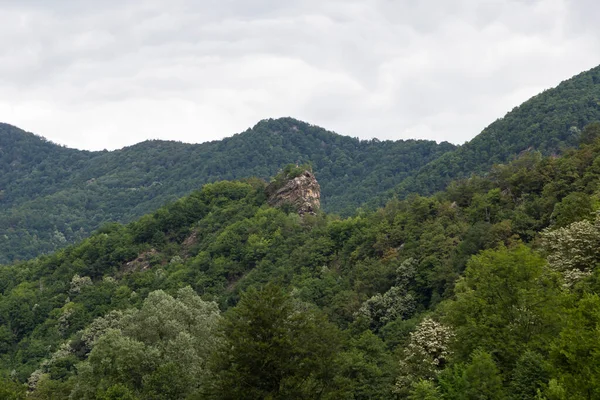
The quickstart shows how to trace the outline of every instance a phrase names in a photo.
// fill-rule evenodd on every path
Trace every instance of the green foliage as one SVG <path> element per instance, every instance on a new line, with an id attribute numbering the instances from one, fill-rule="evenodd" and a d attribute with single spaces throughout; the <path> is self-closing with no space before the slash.
<path id="1" fill-rule="evenodd" d="M 396 392 L 402 395 L 408 394 L 415 384 L 423 379 L 432 380 L 443 370 L 451 356 L 451 344 L 454 339 L 455 334 L 451 328 L 435 321 L 430 318 L 425 318 L 410 335 L 410 340 L 402 352 L 399 371 L 400 373 L 396 383 Z"/>
<path id="2" fill-rule="evenodd" d="M 580 143 L 585 144 L 591 144 L 595 142 L 600 136 L 600 122 L 595 122 L 587 125 L 580 134 Z"/>
<path id="3" fill-rule="evenodd" d="M 395 369 L 394 360 L 382 340 L 370 331 L 365 331 L 357 337 L 351 339 L 347 349 L 336 358 L 336 364 L 337 370 L 333 385 L 338 389 L 330 394 L 327 398 L 338 398 L 351 396 L 356 399 L 386 398 L 390 396 L 393 389 Z"/>
<path id="4" fill-rule="evenodd" d="M 223 140 L 194 145 L 176 142 L 148 141 L 116 151 L 89 152 L 65 148 L 6 124 L 0 124 L 0 232 L 0 263 L 27 259 L 50 252 L 87 237 L 91 232 L 112 221 L 129 222 L 210 182 L 253 177 L 268 179 L 291 161 L 313 165 L 323 193 L 322 207 L 329 211 L 350 213 L 374 194 L 389 190 L 414 171 L 444 153 L 455 149 L 454 145 L 421 140 L 365 141 L 339 135 L 291 118 L 261 121 L 251 129 Z M 298 169 L 293 165 L 286 167 L 288 175 L 298 173 Z"/>
<path id="5" fill-rule="evenodd" d="M 562 199 L 561 202 L 556 204 L 552 217 L 554 218 L 556 226 L 563 227 L 573 222 L 579 221 L 591 216 L 593 210 L 592 203 L 590 196 L 584 193 L 575 192 L 569 194 Z"/>
<path id="6" fill-rule="evenodd" d="M 263 181 L 216 182 L 129 224 L 109 224 L 79 244 L 37 259 L 0 268 L 0 368 L 8 389 L 20 396 L 28 384 L 30 398 L 318 398 L 469 398 L 595 398 L 599 279 L 598 222 L 584 213 L 567 213 L 564 227 L 556 223 L 557 204 L 580 204 L 572 199 L 589 198 L 592 210 L 598 206 L 600 143 L 593 142 L 557 158 L 528 153 L 508 165 L 496 165 L 488 176 L 462 180 L 433 197 L 411 196 L 404 200 L 393 200 L 377 211 L 360 210 L 351 218 L 323 214 L 302 217 L 267 206 Z"/>
<path id="7" fill-rule="evenodd" d="M 124 385 L 120 384 L 117 384 L 112 386 L 105 390 L 99 391 L 95 397 L 99 400 L 135 400 L 140 399 L 135 396 L 131 390 Z"/>
<path id="8" fill-rule="evenodd" d="M 465 368 L 463 376 L 465 383 L 465 387 L 464 398 L 470 400 L 500 400 L 505 398 L 502 385 L 502 379 L 499 371 L 490 354 L 482 351 L 475 351 L 472 357 L 471 363 Z"/>
<path id="9" fill-rule="evenodd" d="M 517 363 L 511 377 L 510 388 L 510 398 L 518 400 L 534 399 L 538 391 L 546 387 L 550 377 L 550 365 L 541 354 L 531 351 L 526 351 L 520 358 Z"/>
<path id="10" fill-rule="evenodd" d="M 506 398 L 503 387 L 501 374 L 490 354 L 480 350 L 476 350 L 471 357 L 471 361 L 467 364 L 456 364 L 444 371 L 440 377 L 440 384 L 444 399 L 453 400 L 500 400 Z"/>
<path id="11" fill-rule="evenodd" d="M 411 392 L 408 398 L 410 400 L 438 400 L 442 399 L 442 397 L 439 390 L 432 381 L 425 380 L 421 380 L 413 385 Z"/>
<path id="12" fill-rule="evenodd" d="M 384 325 L 397 319 L 407 319 L 413 315 L 416 305 L 416 300 L 414 294 L 408 293 L 408 283 L 415 275 L 414 259 L 407 259 L 399 268 L 397 272 L 402 274 L 396 285 L 392 287 L 382 295 L 378 293 L 363 303 L 358 313 L 363 317 L 370 321 L 370 328 L 377 330 Z"/>
<path id="13" fill-rule="evenodd" d="M 456 299 L 448 302 L 444 306 L 447 320 L 456 330 L 456 348 L 459 359 L 465 360 L 472 352 L 479 348 L 495 354 L 502 369 L 507 370 L 513 367 L 522 353 L 528 349 L 544 348 L 558 332 L 560 315 L 563 311 L 561 302 L 563 297 L 560 282 L 546 267 L 546 263 L 544 259 L 523 245 L 519 245 L 512 249 L 488 250 L 472 258 L 468 265 L 464 278 L 457 283 Z"/>
<path id="14" fill-rule="evenodd" d="M 26 396 L 25 395 L 25 385 L 19 383 L 7 378 L 0 378 L 0 398 L 7 400 L 24 400 Z"/>
<path id="15" fill-rule="evenodd" d="M 560 385 L 568 393 L 570 398 L 579 399 L 598 398 L 600 394 L 600 344 L 598 340 L 598 330 L 600 326 L 600 297 L 596 294 L 587 294 L 582 298 L 577 307 L 573 310 L 565 328 L 552 348 L 553 365 L 559 370 L 558 376 Z"/>
<path id="16" fill-rule="evenodd" d="M 454 151 L 449 152 L 430 162 L 395 188 L 394 193 L 401 196 L 415 192 L 425 194 L 441 190 L 453 180 L 475 174 L 485 173 L 494 164 L 507 162 L 523 152 L 534 149 L 546 155 L 555 154 L 567 148 L 576 146 L 580 139 L 580 131 L 588 124 L 600 121 L 600 65 L 563 82 L 554 89 L 547 90 L 533 97 L 487 127 L 476 137 Z M 581 138 L 586 143 L 592 141 L 598 125 L 592 125 Z"/>
<path id="17" fill-rule="evenodd" d="M 328 384 L 331 379 L 330 371 L 339 343 L 338 335 L 334 326 L 327 322 L 325 318 L 283 292 L 281 288 L 273 284 L 268 284 L 263 290 L 250 290 L 245 293 L 239 304 L 228 313 L 224 330 L 226 343 L 221 351 L 216 356 L 219 363 L 215 397 L 227 399 L 255 399 L 259 398 L 280 399 L 305 398 L 311 394 L 327 391 Z"/>
<path id="18" fill-rule="evenodd" d="M 551 379 L 549 383 L 548 388 L 544 391 L 542 396 L 542 392 L 538 390 L 537 394 L 536 399 L 545 400 L 565 400 L 568 398 L 567 393 L 563 386 L 560 385 L 556 379 Z"/>
<path id="19" fill-rule="evenodd" d="M 206 385 L 208 359 L 219 342 L 217 335 L 219 312 L 216 304 L 204 302 L 188 287 L 177 291 L 177 298 L 173 298 L 162 291 L 151 292 L 144 302 L 140 310 L 132 310 L 114 319 L 108 324 L 101 320 L 97 325 L 106 327 L 106 330 L 94 330 L 93 340 L 88 342 L 91 348 L 88 358 L 77 366 L 78 372 L 71 398 L 113 398 L 118 395 L 133 398 L 163 399 L 182 398 Z M 177 380 L 173 381 L 172 376 L 177 376 Z"/>
<path id="20" fill-rule="evenodd" d="M 209 182 L 254 177 L 266 179 L 276 174 L 285 164 L 289 175 L 299 171 L 290 161 L 313 167 L 322 190 L 323 210 L 348 215 L 363 204 L 382 206 L 382 200 L 396 196 L 403 199 L 412 193 L 427 195 L 442 190 L 453 180 L 487 172 L 493 164 L 509 162 L 529 153 L 536 155 L 555 155 L 579 144 L 595 145 L 600 117 L 600 67 L 596 67 L 534 97 L 488 126 L 481 134 L 462 146 L 428 141 L 398 141 L 360 140 L 335 134 L 291 118 L 263 120 L 251 129 L 223 140 L 195 145 L 174 142 L 148 141 L 116 151 L 88 152 L 61 147 L 6 124 L 0 125 L 0 165 L 0 261 L 5 263 L 46 254 L 87 237 L 90 233 L 111 221 L 129 222 Z M 513 196 L 520 197 L 519 188 L 531 189 L 540 183 L 539 176 L 524 173 L 513 175 Z M 567 201 L 560 224 L 570 222 L 588 207 L 580 197 L 574 203 Z M 480 192 L 478 213 L 494 212 L 503 196 L 492 198 Z M 159 233 L 154 240 L 162 241 Z M 562 192 L 555 201 L 562 200 Z"/>

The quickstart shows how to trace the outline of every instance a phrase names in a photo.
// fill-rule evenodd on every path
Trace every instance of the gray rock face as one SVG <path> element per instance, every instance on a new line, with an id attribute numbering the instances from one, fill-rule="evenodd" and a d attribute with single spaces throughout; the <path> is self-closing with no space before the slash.
<path id="1" fill-rule="evenodd" d="M 268 202 L 271 206 L 279 207 L 285 204 L 289 204 L 295 207 L 299 215 L 311 214 L 315 214 L 320 207 L 320 186 L 315 177 L 310 171 L 307 170 L 298 176 L 289 180 L 282 186 L 278 188 L 271 185 L 267 186 Z"/>

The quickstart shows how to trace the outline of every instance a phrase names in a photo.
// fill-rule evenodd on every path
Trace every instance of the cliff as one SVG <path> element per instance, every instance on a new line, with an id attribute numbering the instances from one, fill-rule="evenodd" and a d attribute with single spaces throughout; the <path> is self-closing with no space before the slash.
<path id="1" fill-rule="evenodd" d="M 269 184 L 267 188 L 268 202 L 271 206 L 278 207 L 286 205 L 290 205 L 295 208 L 300 215 L 311 214 L 315 215 L 320 206 L 320 186 L 313 173 L 308 170 L 304 170 L 298 174 L 291 174 L 285 171 L 276 177 L 274 181 Z"/>

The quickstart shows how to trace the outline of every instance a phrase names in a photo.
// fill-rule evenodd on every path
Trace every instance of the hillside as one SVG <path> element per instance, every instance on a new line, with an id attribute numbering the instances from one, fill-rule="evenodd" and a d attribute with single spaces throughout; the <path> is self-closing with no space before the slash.
<path id="1" fill-rule="evenodd" d="M 0 263 L 29 258 L 50 252 L 88 236 L 94 230 L 109 221 L 128 222 L 186 194 L 205 183 L 253 176 L 266 179 L 290 162 L 311 163 L 322 188 L 322 204 L 325 211 L 351 215 L 357 207 L 367 204 L 375 208 L 394 196 L 402 199 L 412 193 L 431 194 L 443 189 L 453 180 L 488 171 L 493 164 L 508 161 L 527 151 L 539 151 L 544 155 L 559 154 L 577 143 L 582 129 L 588 123 L 600 120 L 600 66 L 576 76 L 532 98 L 493 123 L 471 141 L 461 146 L 418 140 L 395 141 L 361 140 L 339 135 L 290 118 L 262 121 L 251 129 L 224 140 L 195 145 L 173 142 L 149 141 L 112 152 L 83 152 L 58 146 L 9 125 L 0 125 Z"/>
<path id="2" fill-rule="evenodd" d="M 343 219 L 323 213 L 301 217 L 294 211 L 268 206 L 265 182 L 258 180 L 214 183 L 127 225 L 109 224 L 82 242 L 42 258 L 0 268 L 0 397 L 22 399 L 27 386 L 30 398 L 125 399 L 207 398 L 212 399 L 313 398 L 316 392 L 324 399 L 422 398 L 437 399 L 522 399 L 537 398 L 597 398 L 600 394 L 597 382 L 598 356 L 597 327 L 600 322 L 600 277 L 596 268 L 600 260 L 600 222 L 596 213 L 600 207 L 600 124 L 585 128 L 581 147 L 560 157 L 543 157 L 540 152 L 527 152 L 509 164 L 495 166 L 489 174 L 456 181 L 434 197 L 412 196 L 404 201 L 392 200 L 384 208 Z"/>
<path id="3" fill-rule="evenodd" d="M 456 149 L 430 162 L 395 188 L 393 194 L 403 197 L 410 193 L 430 194 L 443 189 L 450 181 L 477 173 L 485 173 L 494 163 L 502 163 L 514 158 L 523 151 L 532 150 L 540 151 L 544 155 L 556 154 L 576 144 L 582 128 L 591 122 L 600 121 L 600 65 L 588 71 L 579 74 L 561 83 L 555 88 L 547 90 L 528 100 L 485 128 L 478 136 Z"/>
<path id="4" fill-rule="evenodd" d="M 192 191 L 207 182 L 248 177 L 268 178 L 289 162 L 311 162 L 323 189 L 323 209 L 334 212 L 351 211 L 375 194 L 389 190 L 424 164 L 455 148 L 452 144 L 418 140 L 395 141 L 364 141 L 339 135 L 290 118 L 262 121 L 251 129 L 223 140 L 196 145 L 163 141 L 148 141 L 116 151 L 90 152 L 65 148 L 6 124 L 0 126 L 0 264 L 44 254 L 85 237 L 104 223 L 112 221 L 128 222 Z"/>

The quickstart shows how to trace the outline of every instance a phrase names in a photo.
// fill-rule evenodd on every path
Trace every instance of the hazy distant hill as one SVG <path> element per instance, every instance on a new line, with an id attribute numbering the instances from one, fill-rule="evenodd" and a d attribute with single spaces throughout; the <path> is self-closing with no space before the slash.
<path id="1" fill-rule="evenodd" d="M 75 150 L 56 145 L 40 137 L 6 124 L 0 124 L 0 262 L 4 263 L 45 253 L 84 237 L 104 223 L 110 221 L 126 222 L 158 208 L 166 202 L 176 199 L 208 182 L 254 176 L 268 178 L 289 162 L 311 162 L 322 188 L 324 209 L 334 212 L 351 211 L 374 196 L 392 188 L 426 163 L 455 148 L 453 144 L 419 140 L 395 141 L 364 141 L 336 134 L 291 118 L 261 121 L 251 129 L 223 140 L 194 145 L 167 141 L 148 141 L 116 151 L 92 152 Z"/>

